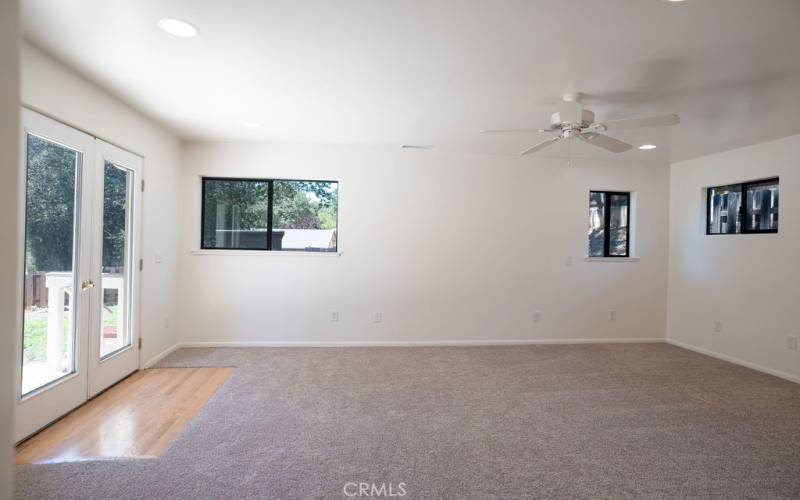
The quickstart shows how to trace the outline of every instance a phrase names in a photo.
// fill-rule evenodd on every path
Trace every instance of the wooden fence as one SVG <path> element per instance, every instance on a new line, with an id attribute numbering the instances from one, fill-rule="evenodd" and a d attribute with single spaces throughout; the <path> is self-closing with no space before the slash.
<path id="1" fill-rule="evenodd" d="M 48 302 L 48 292 L 45 283 L 45 277 L 46 273 L 42 272 L 36 272 L 30 275 L 27 275 L 25 280 L 24 307 L 26 310 L 34 307 L 41 308 L 47 308 Z"/>

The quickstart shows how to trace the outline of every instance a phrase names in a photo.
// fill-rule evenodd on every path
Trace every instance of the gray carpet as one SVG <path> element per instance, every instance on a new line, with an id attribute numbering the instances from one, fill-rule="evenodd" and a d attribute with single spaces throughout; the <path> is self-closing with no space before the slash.
<path id="1" fill-rule="evenodd" d="M 664 344 L 397 348 L 183 349 L 166 358 L 160 366 L 238 366 L 235 373 L 160 459 L 107 461 L 17 467 L 16 496 L 26 499 L 243 498 L 347 498 L 342 490 L 346 482 L 392 483 L 395 492 L 402 481 L 408 499 L 569 498 L 800 498 L 800 385 Z"/>

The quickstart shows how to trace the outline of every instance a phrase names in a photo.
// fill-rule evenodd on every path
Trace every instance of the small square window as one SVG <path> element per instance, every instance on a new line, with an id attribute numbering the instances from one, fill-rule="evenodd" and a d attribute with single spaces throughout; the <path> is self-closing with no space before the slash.
<path id="1" fill-rule="evenodd" d="M 777 231 L 778 227 L 778 179 L 761 182 L 746 184 L 745 199 L 744 222 L 743 232 L 764 232 Z"/>
<path id="2" fill-rule="evenodd" d="M 325 181 L 274 180 L 274 204 L 272 214 L 272 250 L 319 252 L 337 252 L 338 192 L 338 183 Z"/>
<path id="3" fill-rule="evenodd" d="M 707 189 L 707 220 L 706 231 L 708 235 L 749 233 L 773 233 L 778 231 L 778 190 L 779 180 L 776 178 L 723 186 L 712 187 Z"/>
<path id="4" fill-rule="evenodd" d="M 588 252 L 588 257 L 630 257 L 630 193 L 625 192 L 591 191 L 589 207 Z"/>
<path id="5" fill-rule="evenodd" d="M 708 189 L 708 234 L 730 234 L 740 232 L 741 184 L 735 185 L 721 186 Z"/>

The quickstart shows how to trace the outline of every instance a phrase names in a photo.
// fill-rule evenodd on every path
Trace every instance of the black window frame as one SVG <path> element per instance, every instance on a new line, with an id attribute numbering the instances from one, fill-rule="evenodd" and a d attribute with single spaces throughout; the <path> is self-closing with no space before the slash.
<path id="1" fill-rule="evenodd" d="M 333 183 L 337 184 L 337 191 L 339 182 L 335 180 L 304 179 L 262 178 L 240 177 L 201 176 L 201 212 L 200 245 L 200 250 L 224 250 L 270 252 L 270 251 L 291 252 L 320 253 L 338 253 L 338 241 L 339 243 L 338 230 L 339 225 L 338 218 L 338 203 L 337 201 L 336 222 L 336 245 L 331 252 L 313 252 L 301 249 L 289 249 L 273 250 L 272 246 L 273 226 L 274 182 L 304 182 Z M 265 248 L 225 247 L 206 246 L 204 238 L 205 231 L 206 213 L 205 198 L 206 200 L 206 181 L 256 182 L 267 183 L 267 243 Z"/>
<path id="2" fill-rule="evenodd" d="M 745 218 L 748 201 L 748 188 L 753 185 L 772 183 L 779 185 L 779 177 L 772 177 L 737 183 L 731 183 L 706 187 L 706 194 L 705 231 L 707 236 L 747 234 L 774 234 L 778 233 L 778 227 L 771 229 L 750 229 L 746 228 Z M 710 190 L 724 188 L 731 188 L 739 185 L 741 203 L 740 201 L 739 211 L 736 215 L 740 222 L 738 231 L 726 233 L 720 232 L 710 232 L 710 218 L 712 198 Z"/>
<path id="3" fill-rule="evenodd" d="M 590 200 L 593 194 L 602 194 L 606 200 L 604 208 L 604 231 L 603 256 L 589 256 L 589 258 L 630 258 L 630 251 L 632 232 L 630 221 L 631 215 L 631 192 L 622 191 L 590 190 L 589 194 Z M 612 196 L 624 196 L 627 200 L 626 205 L 627 209 L 626 214 L 626 219 L 627 235 L 625 245 L 625 255 L 610 255 L 610 217 L 608 216 L 610 211 L 610 200 Z"/>

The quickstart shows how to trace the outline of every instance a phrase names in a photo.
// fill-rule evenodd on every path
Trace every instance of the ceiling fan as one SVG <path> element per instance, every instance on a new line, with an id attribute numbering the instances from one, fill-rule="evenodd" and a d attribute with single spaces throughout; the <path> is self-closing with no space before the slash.
<path id="1" fill-rule="evenodd" d="M 673 114 L 636 118 L 611 120 L 603 122 L 594 122 L 595 116 L 592 111 L 578 107 L 575 112 L 556 112 L 551 115 L 550 129 L 510 129 L 486 130 L 481 133 L 504 133 L 537 132 L 544 134 L 558 134 L 545 140 L 522 151 L 521 155 L 528 155 L 541 150 L 554 143 L 575 138 L 615 153 L 620 153 L 630 150 L 632 146 L 624 142 L 601 133 L 610 130 L 618 130 L 649 127 L 671 126 L 680 123 L 679 115 Z M 579 103 L 583 95 L 578 93 L 564 95 L 563 100 L 568 103 Z"/>

